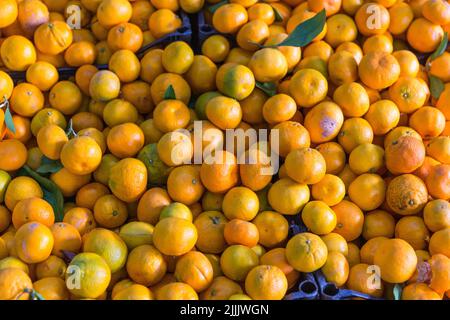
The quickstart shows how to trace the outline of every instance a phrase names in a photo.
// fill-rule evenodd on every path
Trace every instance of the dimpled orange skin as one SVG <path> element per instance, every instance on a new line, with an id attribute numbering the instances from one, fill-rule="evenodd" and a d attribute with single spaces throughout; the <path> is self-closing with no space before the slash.
<path id="1" fill-rule="evenodd" d="M 27 159 L 27 152 L 26 148 L 23 143 L 14 139 L 9 140 L 0 141 L 0 169 L 2 170 L 11 171 L 16 170 L 23 166 Z"/>
<path id="2" fill-rule="evenodd" d="M 259 210 L 259 202 L 256 193 L 249 189 L 244 187 L 235 187 L 228 191 L 223 199 L 222 210 L 225 215 L 228 219 L 241 219 L 247 221 L 251 221 L 257 214 Z"/>
<path id="3" fill-rule="evenodd" d="M 283 214 L 290 215 L 294 215 L 300 212 L 301 210 L 310 199 L 310 191 L 307 185 L 298 183 L 288 177 L 282 178 L 274 183 L 270 188 L 267 196 L 270 206 L 275 210 Z"/>
<path id="4" fill-rule="evenodd" d="M 152 13 L 148 21 L 148 26 L 151 31 L 151 35 L 157 39 L 162 37 L 165 35 L 175 31 L 178 28 L 182 26 L 182 21 L 175 13 L 168 9 L 161 9 Z"/>
<path id="5" fill-rule="evenodd" d="M 0 71 L 0 82 L 1 86 L 0 95 L 2 97 L 6 97 L 6 99 L 9 99 L 12 93 L 14 87 L 14 83 L 12 79 L 8 74 L 3 71 Z M 3 98 L 2 101 L 3 103 Z"/>
<path id="6" fill-rule="evenodd" d="M 196 228 L 192 223 L 186 220 L 177 218 L 170 217 L 162 220 L 156 224 L 153 235 L 153 242 L 157 249 L 164 254 L 168 255 L 179 256 L 186 253 L 192 249 L 197 241 L 198 235 Z"/>
<path id="7" fill-rule="evenodd" d="M 395 57 L 387 53 L 379 52 L 371 52 L 364 56 L 360 63 L 359 68 L 359 75 L 363 83 L 373 89 L 383 89 L 388 87 L 395 83 L 398 79 L 400 75 L 400 66 Z"/>
<path id="8" fill-rule="evenodd" d="M 372 174 L 366 173 L 359 176 L 354 180 L 353 180 L 348 189 L 349 198 L 362 209 L 366 211 L 373 210 L 379 207 L 383 202 L 385 198 L 386 190 L 386 184 L 384 180 L 377 174 Z M 361 195 L 365 195 L 364 197 Z"/>
<path id="9" fill-rule="evenodd" d="M 201 298 L 205 300 L 223 300 L 227 299 L 234 294 L 242 294 L 243 290 L 239 284 L 223 276 L 219 276 L 214 279 L 212 284 L 206 291 L 201 294 Z"/>
<path id="10" fill-rule="evenodd" d="M 434 24 L 430 21 L 424 18 L 418 18 L 412 22 L 407 32 L 407 39 L 409 44 L 415 49 L 421 52 L 432 52 L 436 49 L 440 42 L 444 34 L 444 32 L 441 26 Z"/>
<path id="11" fill-rule="evenodd" d="M 419 79 L 412 77 L 400 77 L 389 89 L 389 95 L 392 100 L 396 103 L 400 111 L 401 112 L 409 114 L 417 110 L 424 105 L 429 95 L 429 90 L 425 82 Z"/>
<path id="12" fill-rule="evenodd" d="M 159 219 L 160 213 L 163 208 L 171 203 L 171 199 L 168 194 L 166 190 L 161 188 L 156 187 L 148 190 L 142 195 L 139 201 L 137 209 L 137 214 L 138 220 L 149 223 L 155 225 Z"/>
<path id="13" fill-rule="evenodd" d="M 411 174 L 405 174 L 395 177 L 388 185 L 386 193 L 386 198 L 388 206 L 395 212 L 402 215 L 410 215 L 418 213 L 425 207 L 428 197 L 428 192 L 424 182 L 417 177 Z"/>
<path id="14" fill-rule="evenodd" d="M 312 69 L 303 69 L 295 73 L 291 80 L 289 84 L 289 92 L 299 106 L 306 107 L 312 107 L 317 103 L 321 101 L 326 97 L 328 90 L 328 84 L 327 80 L 319 71 Z"/>
<path id="15" fill-rule="evenodd" d="M 89 86 L 89 90 L 90 96 L 94 99 L 98 101 L 107 101 L 111 100 L 115 98 L 119 95 L 120 87 L 120 81 L 118 77 L 113 72 L 106 70 L 101 70 L 94 74 L 91 79 Z"/>
<path id="16" fill-rule="evenodd" d="M 302 211 L 301 217 L 304 222 L 306 227 L 312 232 L 319 235 L 324 235 L 329 233 L 334 230 L 337 224 L 337 219 L 336 215 L 332 209 L 322 201 L 311 201 L 306 204 Z"/>
<path id="17" fill-rule="evenodd" d="M 366 91 L 363 86 L 355 82 L 350 83 L 345 83 L 337 88 L 333 94 L 333 98 L 341 108 L 343 112 L 344 116 L 351 117 L 360 117 L 364 115 L 368 110 L 370 105 L 369 97 Z"/>
<path id="18" fill-rule="evenodd" d="M 211 264 L 207 257 L 203 253 L 196 251 L 192 251 L 183 256 L 177 261 L 176 268 L 174 274 L 178 281 L 184 282 L 188 284 L 197 292 L 201 292 L 207 289 L 211 283 L 213 279 L 213 269 Z"/>
<path id="19" fill-rule="evenodd" d="M 97 168 L 101 161 L 102 152 L 99 146 L 95 140 L 86 136 L 81 136 L 71 140 L 65 144 L 61 151 L 61 162 L 68 170 L 74 174 L 81 175 L 92 173 Z"/>
<path id="20" fill-rule="evenodd" d="M 50 229 L 44 225 L 38 222 L 30 222 L 21 226 L 16 233 L 14 242 L 16 251 L 21 260 L 27 263 L 38 263 L 47 259 L 50 255 L 53 249 L 54 241 L 52 233 Z"/>
<path id="21" fill-rule="evenodd" d="M 288 236 L 288 228 L 289 228 L 287 220 L 280 214 L 276 212 L 272 211 L 261 211 L 253 221 L 253 223 L 257 228 L 259 235 L 259 243 L 263 245 L 268 248 L 275 247 L 286 240 Z"/>
<path id="22" fill-rule="evenodd" d="M 269 30 L 267 25 L 263 20 L 257 19 L 259 20 L 253 20 L 245 24 L 239 31 L 236 38 L 238 45 L 243 49 L 252 51 L 257 49 L 259 47 L 255 44 L 260 44 L 269 37 Z"/>
<path id="23" fill-rule="evenodd" d="M 260 300 L 281 300 L 284 296 L 287 290 L 287 279 L 283 272 L 277 266 L 263 265 L 259 265 L 251 270 L 248 274 L 245 280 L 245 287 L 247 292 L 253 299 Z"/>
<path id="24" fill-rule="evenodd" d="M 2 2 L 3 8 L 3 10 L 0 17 L 1 17 L 2 22 L 0 24 L 0 28 L 3 28 L 8 26 L 12 24 L 16 19 L 18 15 L 18 9 L 17 2 L 12 0 L 6 0 Z"/>
<path id="25" fill-rule="evenodd" d="M 297 182 L 303 184 L 313 184 L 317 183 L 325 176 L 326 170 L 326 164 L 324 159 L 320 152 L 314 149 L 308 148 L 302 148 L 293 151 L 286 156 L 285 164 L 288 176 Z"/>
<path id="26" fill-rule="evenodd" d="M 429 265 L 430 263 L 432 273 L 429 286 L 432 289 L 440 294 L 444 294 L 444 292 L 449 290 L 450 286 L 450 259 L 442 254 L 434 254 L 428 261 Z"/>
<path id="27" fill-rule="evenodd" d="M 359 237 L 363 230 L 364 215 L 361 209 L 356 205 L 354 203 L 347 200 L 342 200 L 340 203 L 330 208 L 336 213 L 336 227 L 332 232 L 337 233 L 344 237 L 348 241 L 352 241 Z"/>
<path id="28" fill-rule="evenodd" d="M 55 160 L 59 159 L 61 151 L 64 146 L 68 141 L 68 138 L 64 130 L 60 127 L 54 124 L 50 124 L 45 126 L 38 131 L 37 138 L 37 143 L 41 151 L 47 158 Z"/>
<path id="29" fill-rule="evenodd" d="M 424 139 L 433 138 L 442 134 L 445 135 L 443 132 L 446 126 L 445 116 L 439 109 L 432 107 L 424 106 L 412 114 L 409 121 L 411 127 L 420 133 L 420 134 Z"/>
<path id="30" fill-rule="evenodd" d="M 238 100 L 242 100 L 248 97 L 252 92 L 255 87 L 255 78 L 253 74 L 249 68 L 241 64 L 233 63 L 224 63 L 217 71 L 216 78 L 215 82 L 218 90 L 228 96 Z"/>
<path id="31" fill-rule="evenodd" d="M 12 211 L 19 201 L 25 199 L 32 197 L 43 198 L 43 191 L 38 183 L 33 179 L 29 177 L 25 176 L 15 178 L 9 182 L 8 187 L 4 196 L 4 202 L 7 208 Z"/>
<path id="32" fill-rule="evenodd" d="M 132 7 L 129 1 L 123 0 L 117 0 L 119 1 L 111 0 L 106 0 L 101 2 L 97 9 L 97 17 L 102 25 L 108 28 L 118 24 L 122 22 L 127 22 L 131 18 L 132 14 Z"/>
<path id="33" fill-rule="evenodd" d="M 194 224 L 198 232 L 198 239 L 196 243 L 196 247 L 202 252 L 207 253 L 220 254 L 226 247 L 226 241 L 224 235 L 224 229 L 228 221 L 228 220 L 221 212 L 217 211 L 205 211 L 194 219 Z"/>
<path id="34" fill-rule="evenodd" d="M 401 283 L 409 279 L 413 274 L 416 268 L 417 262 L 417 257 L 413 249 L 406 241 L 399 239 L 389 239 L 382 243 L 379 248 L 375 253 L 374 260 L 374 264 L 380 266 L 381 270 L 381 278 L 386 281 L 392 283 Z"/>
<path id="35" fill-rule="evenodd" d="M 65 168 L 63 168 L 57 172 L 50 175 L 50 179 L 60 188 L 63 195 L 67 197 L 72 196 L 76 194 L 77 190 L 89 182 L 91 178 L 91 174 L 83 175 L 75 175 Z"/>
<path id="36" fill-rule="evenodd" d="M 432 197 L 442 199 L 446 200 L 450 199 L 450 184 L 448 183 L 450 178 L 450 164 L 440 164 L 431 168 L 430 173 L 426 179 L 426 184 L 429 192 Z"/>
<path id="37" fill-rule="evenodd" d="M 403 300 L 442 300 L 439 294 L 431 289 L 430 288 L 427 284 L 423 283 L 412 283 L 403 288 L 401 298 Z"/>
<path id="38" fill-rule="evenodd" d="M 187 284 L 180 282 L 170 283 L 165 285 L 158 290 L 156 296 L 158 300 L 199 300 L 198 295 L 192 287 Z"/>
<path id="39" fill-rule="evenodd" d="M 131 158 L 127 158 L 120 161 L 112 167 L 108 183 L 109 187 L 113 194 L 123 201 L 128 202 L 133 202 L 140 198 L 141 195 L 145 192 L 147 184 L 147 169 L 143 163 L 139 160 Z"/>
<path id="40" fill-rule="evenodd" d="M 159 282 L 165 274 L 167 269 L 167 265 L 161 253 L 152 245 L 142 245 L 133 249 L 129 254 L 126 267 L 128 273 L 133 281 L 146 286 L 153 285 Z"/>
<path id="41" fill-rule="evenodd" d="M 218 31 L 222 33 L 236 33 L 242 25 L 248 21 L 248 16 L 247 12 L 244 7 L 240 5 L 231 3 L 220 7 L 218 10 L 216 10 L 213 16 L 213 24 Z"/>
<path id="42" fill-rule="evenodd" d="M 425 148 L 422 142 L 419 140 L 409 136 L 403 136 L 389 144 L 385 149 L 385 158 L 386 166 L 389 171 L 394 174 L 410 173 L 414 171 L 420 167 L 423 163 L 425 159 Z"/>
<path id="43" fill-rule="evenodd" d="M 52 225 L 50 229 L 52 232 L 54 240 L 54 244 L 52 254 L 58 256 L 62 258 L 64 256 L 63 251 L 67 251 L 76 253 L 80 250 L 82 243 L 81 237 L 78 231 L 75 227 L 70 224 L 62 222 L 58 222 Z"/>
<path id="44" fill-rule="evenodd" d="M 50 204 L 46 201 L 37 197 L 32 197 L 30 198 L 24 199 L 18 202 L 13 211 L 12 216 L 12 222 L 15 228 L 18 229 L 24 224 L 28 222 L 35 221 L 40 222 L 48 227 L 52 226 L 55 220 L 54 211 Z"/>
<path id="45" fill-rule="evenodd" d="M 264 265 L 272 265 L 276 266 L 281 269 L 286 276 L 288 283 L 288 287 L 290 288 L 295 285 L 300 275 L 300 273 L 291 266 L 288 262 L 286 256 L 286 248 L 276 248 L 268 251 L 260 257 L 260 263 Z"/>
<path id="46" fill-rule="evenodd" d="M 154 124 L 157 129 L 164 133 L 172 131 L 186 127 L 190 119 L 189 110 L 185 104 L 181 101 L 175 100 L 164 100 L 157 105 L 153 111 Z"/>
<path id="47" fill-rule="evenodd" d="M 243 185 L 255 191 L 258 191 L 265 188 L 269 184 L 271 180 L 271 176 L 266 174 L 267 170 L 270 170 L 269 159 L 268 155 L 262 151 L 257 149 L 253 149 L 246 152 L 244 156 L 248 156 L 249 161 L 246 163 L 241 163 L 239 167 L 239 171 L 241 180 Z"/>
<path id="48" fill-rule="evenodd" d="M 251 58 L 248 65 L 254 74 L 255 75 L 255 79 L 261 82 L 272 82 L 280 80 L 285 76 L 288 70 L 288 66 L 287 61 L 284 55 L 279 50 L 271 48 L 264 48 L 255 52 Z"/>
<path id="49" fill-rule="evenodd" d="M 214 156 L 212 155 L 202 163 L 200 171 L 200 177 L 205 188 L 211 192 L 224 193 L 237 184 L 239 177 L 239 169 L 236 162 L 236 157 L 232 154 L 226 151 L 217 151 Z"/>
<path id="50" fill-rule="evenodd" d="M 72 225 L 77 229 L 81 236 L 87 233 L 96 227 L 96 223 L 92 211 L 86 208 L 77 207 L 71 209 L 65 213 L 63 221 Z"/>
<path id="51" fill-rule="evenodd" d="M 34 43 L 36 44 L 36 48 L 42 53 L 52 55 L 56 55 L 62 52 L 69 47 L 73 40 L 73 34 L 71 29 L 67 23 L 60 21 L 53 21 L 41 25 L 37 28 L 34 34 Z"/>
<path id="52" fill-rule="evenodd" d="M 344 116 L 341 110 L 338 105 L 332 102 L 323 102 L 313 107 L 308 113 L 305 118 L 304 123 L 305 128 L 309 131 L 312 143 L 321 143 L 325 142 L 330 141 L 337 136 L 344 123 Z"/>
<path id="53" fill-rule="evenodd" d="M 306 232 L 307 233 L 301 233 L 296 235 L 289 240 L 286 246 L 286 257 L 290 265 L 291 265 L 297 270 L 301 272 L 312 272 L 317 270 L 325 264 L 328 254 L 328 250 L 325 244 L 320 237 L 314 234 Z"/>
<path id="54" fill-rule="evenodd" d="M 26 71 L 26 69 L 36 61 L 36 51 L 31 41 L 24 37 L 19 35 L 13 35 L 7 38 L 3 42 L 0 50 L 1 58 L 6 67 L 11 70 L 16 71 Z"/>
<path id="55" fill-rule="evenodd" d="M 128 122 L 113 127 L 110 131 L 108 135 L 106 140 L 108 147 L 112 154 L 119 158 L 125 158 L 134 156 L 141 150 L 144 145 L 145 138 L 142 129 L 136 124 Z"/>
<path id="56" fill-rule="evenodd" d="M 29 300 L 29 294 L 24 292 L 25 288 L 29 290 L 33 288 L 32 282 L 28 275 L 23 271 L 19 269 L 11 268 L 0 270 L 0 300 L 18 300 L 16 299 L 24 300 Z"/>
<path id="57" fill-rule="evenodd" d="M 168 178 L 167 185 L 167 189 L 169 194 L 174 201 L 178 201 L 183 203 L 187 205 L 192 205 L 201 199 L 202 196 L 205 189 L 201 183 L 200 174 L 200 166 L 182 166 L 172 170 Z M 180 189 L 181 186 L 183 190 Z"/>
<path id="58" fill-rule="evenodd" d="M 309 133 L 303 125 L 297 122 L 291 121 L 285 121 L 278 124 L 273 127 L 274 130 L 278 130 L 279 148 L 279 153 L 281 157 L 286 157 L 292 150 L 304 147 L 310 147 L 311 142 Z M 270 137 L 272 140 L 272 132 Z"/>
<path id="59" fill-rule="evenodd" d="M 118 50 L 125 49 L 130 51 L 135 52 L 141 48 L 143 41 L 143 35 L 141 29 L 136 25 L 132 23 L 122 23 L 115 26 L 109 30 L 107 40 L 108 44 L 113 52 Z"/>
<path id="60" fill-rule="evenodd" d="M 13 90 L 10 100 L 10 104 L 13 111 L 22 116 L 29 117 L 34 115 L 43 108 L 44 97 L 42 93 L 37 86 L 27 83 L 21 83 L 16 86 Z"/>

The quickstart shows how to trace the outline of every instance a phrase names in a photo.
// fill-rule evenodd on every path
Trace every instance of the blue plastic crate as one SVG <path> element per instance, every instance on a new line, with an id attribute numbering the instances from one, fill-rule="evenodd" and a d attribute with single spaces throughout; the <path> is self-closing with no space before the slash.
<path id="1" fill-rule="evenodd" d="M 205 40 L 211 36 L 217 34 L 219 34 L 210 24 L 206 23 L 205 17 L 203 11 L 200 11 L 197 15 L 198 36 L 198 44 L 200 49 L 202 45 Z"/>
<path id="2" fill-rule="evenodd" d="M 235 43 L 235 39 L 232 35 L 228 34 L 224 34 L 219 32 L 212 26 L 206 22 L 204 12 L 200 11 L 197 15 L 198 41 L 197 46 L 197 50 L 200 52 L 204 41 L 213 35 L 221 35 L 228 39 L 228 40 L 233 47 Z"/>
<path id="3" fill-rule="evenodd" d="M 153 42 L 139 49 L 136 54 L 140 59 L 144 55 L 146 51 L 150 49 L 159 45 L 163 45 L 168 44 L 175 41 L 182 41 L 190 43 L 192 38 L 192 26 L 188 15 L 184 12 L 180 12 L 179 14 L 182 20 L 182 27 L 178 28 L 175 32 L 168 34 L 161 38 L 156 40 Z"/>

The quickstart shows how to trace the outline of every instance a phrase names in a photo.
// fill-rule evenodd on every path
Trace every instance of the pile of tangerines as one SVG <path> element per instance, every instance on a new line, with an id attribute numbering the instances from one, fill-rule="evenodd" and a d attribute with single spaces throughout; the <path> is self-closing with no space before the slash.
<path id="1" fill-rule="evenodd" d="M 303 274 L 320 270 L 328 282 L 377 297 L 392 299 L 448 299 L 450 293 L 450 53 L 446 51 L 450 19 L 450 4 L 445 0 L 137 0 L 0 0 L 0 222 L 0 299 L 281 299 L 296 289 Z M 181 10 L 189 14 L 201 13 L 218 32 L 201 43 L 174 42 L 149 49 L 141 55 L 141 48 L 182 27 Z M 243 147 L 227 148 L 226 131 L 245 133 L 266 130 L 271 134 L 254 142 L 246 135 Z M 308 230 L 293 235 L 289 231 L 291 218 L 297 218 Z M 315 36 L 300 46 L 295 45 L 304 29 Z M 65 67 L 77 68 L 73 76 L 66 77 L 57 69 Z M 273 153 L 280 162 L 280 170 L 273 170 Z M 200 149 L 200 162 L 192 160 Z M 194 135 L 198 123 L 203 130 Z M 316 24 L 322 13 L 323 24 Z"/>

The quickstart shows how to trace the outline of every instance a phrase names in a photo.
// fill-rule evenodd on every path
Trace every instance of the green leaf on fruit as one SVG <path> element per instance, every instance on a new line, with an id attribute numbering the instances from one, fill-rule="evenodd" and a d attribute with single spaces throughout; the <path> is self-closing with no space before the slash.
<path id="1" fill-rule="evenodd" d="M 277 47 L 284 46 L 291 46 L 302 47 L 308 44 L 321 33 L 325 25 L 326 21 L 326 14 L 325 10 L 322 10 L 313 17 L 305 21 L 298 25 L 290 35 L 283 41 L 277 45 Z"/>
<path id="2" fill-rule="evenodd" d="M 274 83 L 264 83 L 256 81 L 256 87 L 263 91 L 265 93 L 269 96 L 273 96 L 277 93 L 276 90 L 276 84 Z"/>
<path id="3" fill-rule="evenodd" d="M 56 222 L 62 222 L 64 215 L 63 207 L 64 209 L 64 198 L 62 193 L 58 186 L 54 182 L 49 179 L 42 176 L 36 172 L 26 165 L 23 168 L 24 172 L 38 182 L 41 187 L 44 195 L 43 199 L 49 202 L 53 209 L 55 214 L 55 218 Z"/>
<path id="4" fill-rule="evenodd" d="M 42 156 L 41 161 L 41 165 L 37 168 L 36 172 L 39 173 L 45 174 L 58 172 L 63 166 L 59 160 L 53 160 L 48 158 L 44 156 Z"/>
<path id="5" fill-rule="evenodd" d="M 445 32 L 443 38 L 440 43 L 439 45 L 433 54 L 430 55 L 430 61 L 432 61 L 436 59 L 440 56 L 446 51 L 448 43 L 448 34 L 449 33 Z"/>
<path id="6" fill-rule="evenodd" d="M 14 124 L 11 112 L 10 111 L 9 104 L 6 105 L 5 114 L 5 121 L 4 119 L 7 129 L 14 134 L 16 133 L 15 125 Z"/>
<path id="7" fill-rule="evenodd" d="M 444 91 L 445 87 L 445 83 L 439 78 L 432 75 L 429 76 L 431 94 L 434 99 L 439 99 L 440 96 L 443 91 Z"/>
<path id="8" fill-rule="evenodd" d="M 164 94 L 164 100 L 168 100 L 169 99 L 175 100 L 176 98 L 175 92 L 173 86 L 171 85 L 169 85 Z"/>
<path id="9" fill-rule="evenodd" d="M 0 109 L 5 108 L 4 115 L 4 122 L 6 126 L 7 129 L 11 132 L 15 134 L 16 132 L 15 126 L 13 121 L 11 111 L 10 113 L 9 102 L 5 95 L 3 98 L 3 101 L 0 101 Z M 0 124 L 0 128 L 2 125 L 4 124 Z"/>
<path id="10" fill-rule="evenodd" d="M 275 19 L 276 22 L 281 22 L 283 21 L 283 17 L 282 16 L 279 12 L 275 7 L 272 7 L 273 11 L 274 11 Z"/>

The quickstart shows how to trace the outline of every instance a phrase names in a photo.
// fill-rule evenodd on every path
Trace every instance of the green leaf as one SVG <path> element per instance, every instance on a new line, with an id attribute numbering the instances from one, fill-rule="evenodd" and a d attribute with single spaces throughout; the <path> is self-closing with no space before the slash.
<path id="1" fill-rule="evenodd" d="M 53 160 L 48 158 L 42 155 L 41 164 L 37 169 L 36 172 L 44 174 L 51 173 L 55 173 L 57 172 L 63 167 L 60 161 L 58 160 Z"/>
<path id="2" fill-rule="evenodd" d="M 281 22 L 283 21 L 283 17 L 282 16 L 279 12 L 275 7 L 272 7 L 273 10 L 275 15 L 275 21 L 277 22 Z"/>
<path id="3" fill-rule="evenodd" d="M 397 283 L 398 284 L 395 284 L 393 288 L 393 292 L 394 300 L 400 300 L 401 298 L 403 287 L 402 285 Z"/>
<path id="4" fill-rule="evenodd" d="M 16 133 L 16 131 L 12 116 L 10 111 L 9 104 L 6 105 L 5 116 L 5 121 L 4 119 L 7 129 L 10 131 L 14 134 Z"/>
<path id="5" fill-rule="evenodd" d="M 445 32 L 443 38 L 441 42 L 433 54 L 430 55 L 430 61 L 432 61 L 439 57 L 440 56 L 446 51 L 448 43 L 448 34 L 449 33 Z"/>
<path id="6" fill-rule="evenodd" d="M 64 205 L 64 198 L 61 191 L 57 185 L 51 180 L 41 176 L 41 175 L 34 171 L 29 167 L 26 164 L 23 168 L 27 175 L 31 176 L 35 180 L 39 183 L 43 191 L 45 200 L 50 203 L 53 208 L 55 214 L 55 218 L 56 222 L 62 222 L 64 215 L 63 209 Z"/>
<path id="7" fill-rule="evenodd" d="M 225 1 L 221 1 L 214 5 L 208 7 L 208 11 L 212 13 L 213 13 L 219 8 L 224 5 L 228 3 L 228 0 L 223 0 Z"/>
<path id="8" fill-rule="evenodd" d="M 274 83 L 264 83 L 256 81 L 256 87 L 263 91 L 264 92 L 269 96 L 274 96 L 276 93 L 276 84 Z"/>
<path id="9" fill-rule="evenodd" d="M 290 35 L 283 41 L 276 46 L 291 46 L 302 47 L 308 44 L 317 36 L 321 33 L 323 29 L 326 22 L 326 15 L 325 10 L 322 10 L 313 17 L 305 21 L 298 25 Z"/>
<path id="10" fill-rule="evenodd" d="M 165 92 L 164 97 L 165 100 L 170 99 L 176 99 L 176 97 L 174 89 L 172 85 L 169 85 Z"/>
<path id="11" fill-rule="evenodd" d="M 438 99 L 445 88 L 445 83 L 439 78 L 431 75 L 429 76 L 430 84 L 431 94 L 433 98 Z"/>

